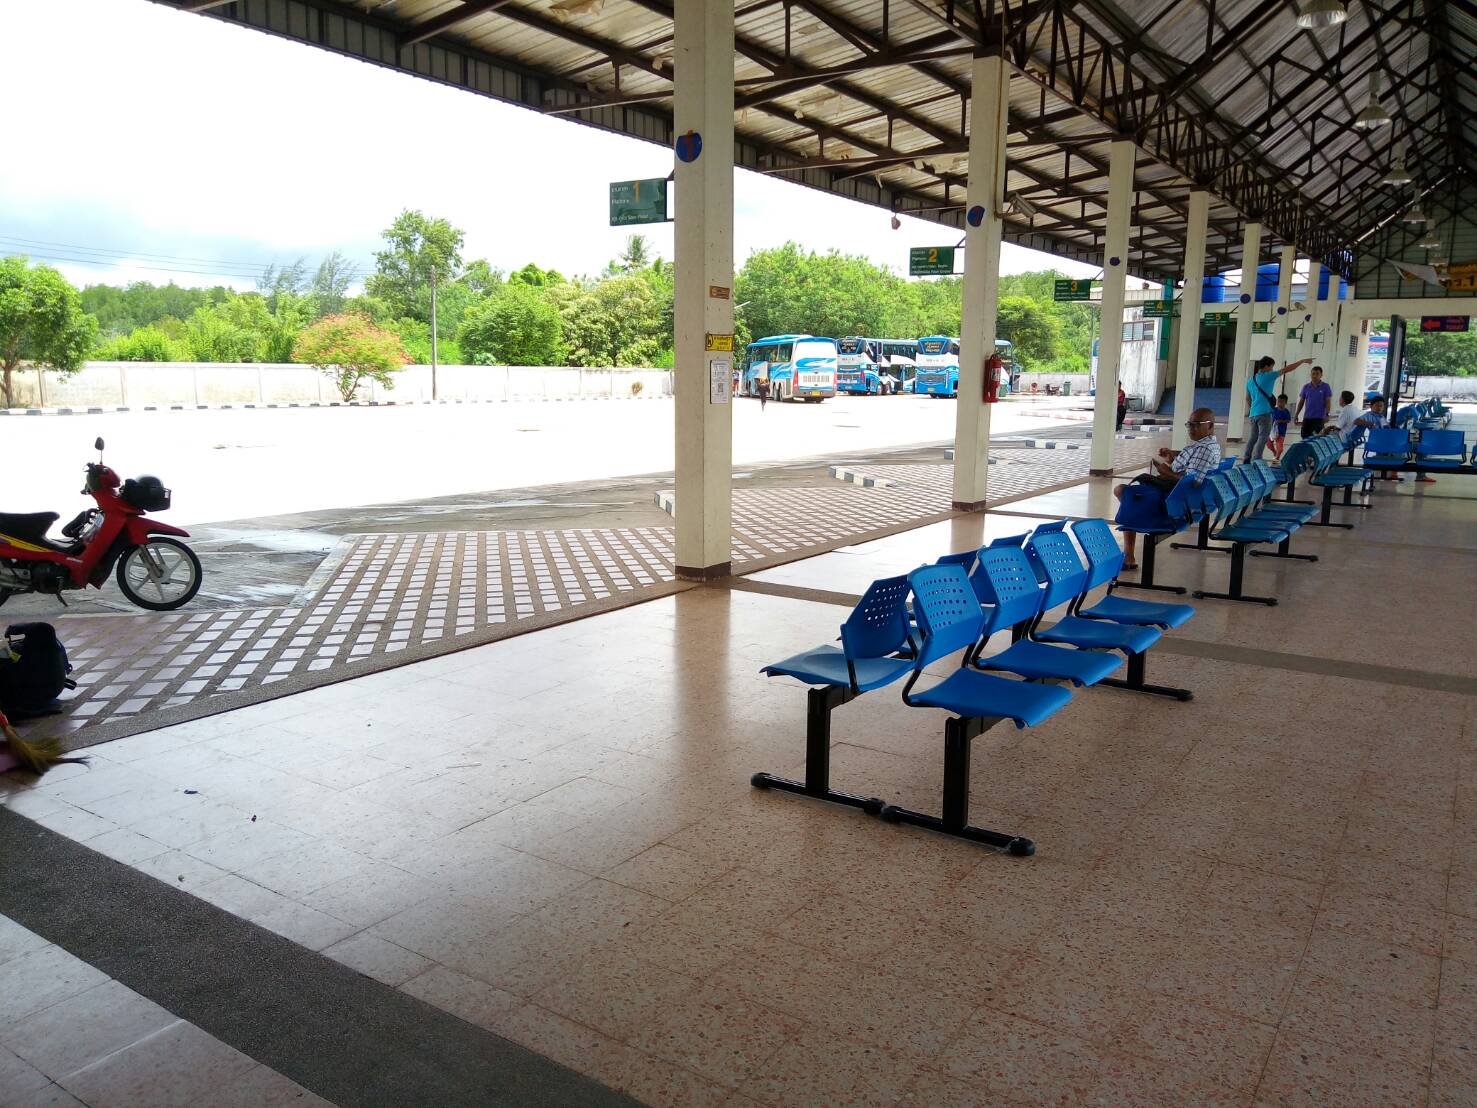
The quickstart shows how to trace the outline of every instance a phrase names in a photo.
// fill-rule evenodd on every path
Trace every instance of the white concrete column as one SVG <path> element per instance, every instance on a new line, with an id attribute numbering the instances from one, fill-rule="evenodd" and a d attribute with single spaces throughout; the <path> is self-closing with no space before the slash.
<path id="1" fill-rule="evenodd" d="M 1318 285 L 1327 273 L 1328 287 L 1326 298 L 1315 300 L 1311 307 L 1313 317 L 1307 350 L 1309 356 L 1324 369 L 1324 378 L 1337 393 L 1338 372 L 1336 344 L 1337 331 L 1339 275 L 1317 263 L 1313 268 L 1313 290 L 1316 297 Z M 1321 342 L 1314 341 L 1319 334 L 1323 337 Z"/>
<path id="2" fill-rule="evenodd" d="M 1195 382 L 1198 369 L 1198 349 L 1203 289 L 1209 198 L 1208 192 L 1196 189 L 1189 193 L 1184 260 L 1176 371 L 1176 395 L 1173 415 L 1172 446 L 1176 449 L 1182 448 L 1188 443 L 1188 431 L 1185 424 L 1195 407 Z"/>
<path id="3" fill-rule="evenodd" d="M 1276 306 L 1272 319 L 1273 343 L 1273 355 L 1279 370 L 1288 358 L 1288 329 L 1292 324 L 1291 301 L 1291 291 L 1297 253 L 1295 245 L 1284 246 L 1280 256 L 1278 292 Z"/>
<path id="4" fill-rule="evenodd" d="M 1008 132 L 1008 67 L 1002 56 L 976 57 L 972 63 L 968 178 L 960 346 L 960 376 L 957 400 L 953 503 L 954 509 L 970 511 L 984 508 L 987 492 L 991 405 L 983 402 L 983 362 L 995 349 L 1002 223 L 999 214 L 1004 198 L 1006 143 Z"/>
<path id="5" fill-rule="evenodd" d="M 1110 476 L 1113 470 L 1114 432 L 1121 351 L 1128 253 L 1134 187 L 1135 147 L 1131 140 L 1115 140 L 1110 147 L 1109 185 L 1105 233 L 1100 341 L 1092 440 L 1090 450 L 1090 473 L 1095 476 Z"/>
<path id="6" fill-rule="evenodd" d="M 1244 227 L 1236 331 L 1233 351 L 1233 374 L 1231 382 L 1227 431 L 1227 441 L 1238 442 L 1243 438 L 1247 398 L 1246 392 L 1255 308 L 1257 272 L 1260 263 L 1261 223 L 1250 221 Z"/>
<path id="7" fill-rule="evenodd" d="M 675 419 L 676 567 L 679 577 L 698 579 L 726 576 L 731 570 L 731 524 L 732 402 L 714 403 L 712 364 L 721 361 L 727 386 L 736 352 L 707 352 L 706 335 L 732 335 L 733 217 L 734 6 L 698 0 L 676 0 L 674 8 L 674 124 L 678 137 L 694 133 L 701 141 L 700 153 L 692 161 L 675 160 Z"/>

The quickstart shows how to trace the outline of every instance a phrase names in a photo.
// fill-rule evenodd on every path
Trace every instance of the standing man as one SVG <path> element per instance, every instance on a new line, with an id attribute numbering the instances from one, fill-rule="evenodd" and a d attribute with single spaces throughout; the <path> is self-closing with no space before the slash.
<path id="1" fill-rule="evenodd" d="M 1280 386 L 1280 379 L 1300 366 L 1312 361 L 1309 357 L 1286 365 L 1279 371 L 1275 369 L 1275 358 L 1265 356 L 1257 360 L 1247 382 L 1249 429 L 1246 446 L 1242 459 L 1245 464 L 1260 459 L 1271 435 L 1272 412 L 1276 405 L 1275 392 Z"/>
<path id="2" fill-rule="evenodd" d="M 1331 386 L 1324 381 L 1322 367 L 1314 365 L 1311 370 L 1311 380 L 1303 386 L 1300 392 L 1295 418 L 1301 421 L 1301 438 L 1307 439 L 1322 432 L 1327 420 L 1332 398 Z"/>
<path id="3" fill-rule="evenodd" d="M 1126 394 L 1120 382 L 1117 395 L 1117 400 L 1115 430 L 1121 432 L 1124 424 L 1127 410 L 1127 398 Z"/>
<path id="4" fill-rule="evenodd" d="M 770 390 L 770 385 L 767 378 L 760 378 L 757 384 L 758 397 L 761 403 L 761 412 L 765 409 Z"/>

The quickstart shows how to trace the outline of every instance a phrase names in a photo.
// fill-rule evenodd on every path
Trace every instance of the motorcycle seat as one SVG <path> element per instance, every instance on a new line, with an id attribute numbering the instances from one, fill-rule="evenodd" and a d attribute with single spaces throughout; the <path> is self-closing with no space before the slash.
<path id="1" fill-rule="evenodd" d="M 53 512 L 35 513 L 0 513 L 0 540 L 17 540 L 21 543 L 42 547 L 49 551 L 68 552 L 72 550 L 72 544 L 56 542 L 47 537 L 48 530 L 59 518 L 58 514 Z"/>

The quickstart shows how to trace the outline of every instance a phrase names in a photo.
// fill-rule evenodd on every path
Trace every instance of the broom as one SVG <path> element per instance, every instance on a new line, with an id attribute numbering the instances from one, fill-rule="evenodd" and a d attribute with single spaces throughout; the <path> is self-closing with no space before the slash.
<path id="1" fill-rule="evenodd" d="M 22 740 L 5 715 L 0 711 L 0 772 L 13 768 L 23 768 L 38 775 L 45 773 L 47 769 L 59 764 L 88 764 L 89 759 L 85 757 L 64 757 L 58 739 L 50 738 L 28 743 Z"/>

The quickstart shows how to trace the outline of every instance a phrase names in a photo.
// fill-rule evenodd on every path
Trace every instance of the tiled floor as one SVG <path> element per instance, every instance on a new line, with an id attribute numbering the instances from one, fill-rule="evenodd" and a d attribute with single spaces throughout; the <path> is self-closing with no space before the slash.
<path id="1" fill-rule="evenodd" d="M 0 918 L 0 1087 L 0 1103 L 9 1108 L 61 1108 L 79 1105 L 195 1108 L 200 1105 L 249 1107 L 298 1105 L 304 1108 L 329 1103 L 159 1006 L 7 918 Z"/>
<path id="2" fill-rule="evenodd" d="M 468 634 L 481 637 L 622 596 L 633 599 L 644 590 L 676 579 L 671 527 L 369 534 L 352 537 L 291 606 L 173 613 L 65 617 L 62 631 L 80 681 L 64 715 L 30 725 L 36 734 L 69 734 L 101 723 L 128 728 L 131 719 L 222 694 L 263 689 L 286 680 L 310 685 L 354 662 L 379 662 L 409 647 L 432 648 Z M 749 488 L 735 493 L 733 558 L 737 565 L 787 556 L 937 516 L 949 510 L 951 495 L 947 465 L 879 466 L 900 472 L 896 489 L 870 489 L 838 481 L 821 488 Z M 1029 450 L 1001 451 L 1002 464 L 992 471 L 992 497 L 1004 499 L 1086 476 L 1086 460 Z M 1148 448 L 1138 443 L 1118 443 L 1119 464 L 1139 465 Z"/>
<path id="3" fill-rule="evenodd" d="M 975 742 L 974 820 L 1034 837 L 1039 853 L 1026 861 L 814 802 L 749 788 L 755 769 L 798 774 L 803 758 L 804 690 L 759 676 L 760 665 L 835 636 L 844 607 L 746 591 L 707 588 L 97 748 L 94 768 L 61 767 L 35 786 L 11 785 L 4 801 L 42 824 L 653 1104 L 1061 1104 L 1472 1105 L 1477 1090 L 1477 697 L 1414 687 L 1401 669 L 1472 678 L 1477 499 L 1415 501 L 1407 490 L 1382 496 L 1359 530 L 1298 537 L 1318 565 L 1253 561 L 1247 587 L 1283 595 L 1276 610 L 1206 601 L 1177 638 L 1270 651 L 1261 664 L 1157 653 L 1149 675 L 1195 689 L 1189 705 L 1090 688 L 1037 729 L 996 729 Z M 837 711 L 832 769 L 838 786 L 937 811 L 943 713 L 908 708 L 888 689 Z M 995 514 L 956 519 L 756 575 L 763 582 L 853 593 L 871 579 L 1033 524 L 1028 517 Z M 1380 682 L 1276 668 L 1285 655 L 1391 666 Z M 1166 580 L 1224 580 L 1225 561 L 1183 552 L 1163 560 Z M 1085 511 L 1108 495 L 1105 481 L 1009 510 Z"/>

